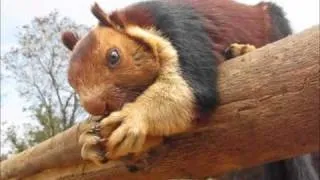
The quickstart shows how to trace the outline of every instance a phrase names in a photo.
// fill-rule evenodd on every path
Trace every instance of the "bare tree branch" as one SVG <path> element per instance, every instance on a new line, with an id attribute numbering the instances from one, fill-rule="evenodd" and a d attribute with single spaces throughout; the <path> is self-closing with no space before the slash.
<path id="1" fill-rule="evenodd" d="M 60 18 L 58 12 L 54 11 L 46 16 L 34 18 L 30 23 L 19 28 L 18 37 L 18 45 L 1 57 L 1 62 L 3 62 L 9 75 L 18 85 L 17 89 L 21 97 L 25 99 L 24 110 L 29 112 L 34 118 L 36 123 L 35 128 L 25 128 L 25 131 L 30 132 L 26 140 L 34 142 L 39 142 L 73 125 L 77 117 L 79 117 L 78 110 L 78 105 L 70 105 L 74 98 L 72 89 L 68 84 L 66 76 L 69 52 L 60 41 L 61 30 L 69 30 L 77 32 L 79 34 L 83 34 L 89 29 L 82 25 L 78 25 L 70 19 L 66 17 Z M 76 99 L 73 103 L 78 103 Z"/>
<path id="2" fill-rule="evenodd" d="M 73 96 L 73 106 L 71 114 L 69 121 L 69 127 L 71 127 L 75 121 L 75 116 L 77 111 L 79 107 L 79 104 L 78 99 L 76 95 L 76 93 L 74 93 Z"/>

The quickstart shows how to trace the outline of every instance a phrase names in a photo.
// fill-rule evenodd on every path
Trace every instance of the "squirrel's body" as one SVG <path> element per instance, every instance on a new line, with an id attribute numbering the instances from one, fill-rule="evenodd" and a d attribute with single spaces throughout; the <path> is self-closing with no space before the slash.
<path id="1" fill-rule="evenodd" d="M 210 39 L 212 50 L 214 53 L 221 55 L 228 46 L 233 43 L 243 43 L 255 45 L 258 48 L 266 44 L 280 39 L 292 33 L 287 20 L 279 7 L 272 3 L 260 3 L 253 6 L 247 5 L 231 0 L 171 0 L 169 1 L 150 1 L 138 3 L 121 10 L 113 12 L 110 16 L 113 17 L 126 17 L 125 20 L 128 23 L 138 24 L 140 26 L 159 26 L 159 29 L 166 28 L 170 28 L 170 24 L 165 24 L 161 18 L 162 18 L 165 13 L 168 17 L 176 16 L 176 19 L 170 19 L 170 21 L 180 21 L 187 17 L 185 15 L 196 16 L 200 20 L 203 27 Z"/>
<path id="2" fill-rule="evenodd" d="M 69 72 L 69 82 L 79 95 L 82 104 L 89 113 L 97 115 L 109 115 L 99 123 L 101 136 L 109 139 L 105 142 L 107 155 L 101 154 L 96 145 L 101 142 L 101 138 L 91 132 L 83 135 L 81 139 L 84 143 L 82 157 L 98 162 L 105 160 L 105 158 L 116 159 L 130 153 L 138 154 L 147 150 L 152 146 L 161 142 L 163 136 L 167 136 L 188 131 L 193 127 L 196 119 L 202 118 L 213 110 L 218 103 L 217 80 L 217 67 L 224 59 L 224 51 L 231 43 L 241 43 L 250 44 L 259 47 L 289 35 L 291 31 L 288 22 L 280 8 L 271 3 L 261 3 L 255 6 L 246 5 L 229 0 L 190 0 L 182 1 L 176 0 L 174 1 L 153 1 L 141 2 L 113 12 L 108 15 L 97 5 L 93 6 L 92 12 L 99 21 L 99 25 L 93 28 L 80 42 L 75 35 L 70 32 L 64 33 L 63 38 L 64 43 L 73 53 L 71 57 Z"/>

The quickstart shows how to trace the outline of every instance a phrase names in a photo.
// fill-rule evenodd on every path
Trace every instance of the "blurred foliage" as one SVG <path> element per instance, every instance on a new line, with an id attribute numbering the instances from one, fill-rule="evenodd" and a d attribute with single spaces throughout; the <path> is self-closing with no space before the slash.
<path id="1" fill-rule="evenodd" d="M 5 78 L 9 78 L 15 81 L 18 85 L 17 89 L 21 97 L 27 102 L 23 110 L 27 112 L 36 122 L 29 122 L 24 125 L 22 134 L 18 126 L 13 125 L 8 128 L 5 133 L 5 140 L 9 142 L 13 147 L 12 152 L 19 152 L 56 134 L 72 126 L 76 120 L 83 112 L 79 106 L 78 97 L 68 83 L 67 78 L 67 68 L 70 52 L 63 45 L 61 41 L 61 33 L 68 30 L 75 32 L 81 36 L 85 34 L 88 30 L 86 26 L 77 24 L 67 17 L 61 17 L 56 10 L 43 17 L 35 17 L 30 23 L 19 28 L 19 32 L 17 36 L 18 44 L 1 57 L 1 62 L 4 66 L 7 74 Z"/>

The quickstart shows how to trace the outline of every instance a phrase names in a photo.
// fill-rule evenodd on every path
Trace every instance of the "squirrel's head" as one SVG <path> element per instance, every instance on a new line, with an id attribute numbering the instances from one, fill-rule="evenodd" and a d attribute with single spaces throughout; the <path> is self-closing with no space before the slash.
<path id="1" fill-rule="evenodd" d="M 152 46 L 137 37 L 133 37 L 118 29 L 118 25 L 111 21 L 107 14 L 103 12 L 96 3 L 92 8 L 92 12 L 99 21 L 99 25 L 90 30 L 87 35 L 80 39 L 73 32 L 64 32 L 62 35 L 62 41 L 67 48 L 72 51 L 68 73 L 68 79 L 70 84 L 79 95 L 81 104 L 90 114 L 97 115 L 105 115 L 113 111 L 118 110 L 122 107 L 124 103 L 132 101 L 146 89 L 150 85 L 153 83 L 158 74 L 160 66 L 155 54 L 153 53 Z"/>

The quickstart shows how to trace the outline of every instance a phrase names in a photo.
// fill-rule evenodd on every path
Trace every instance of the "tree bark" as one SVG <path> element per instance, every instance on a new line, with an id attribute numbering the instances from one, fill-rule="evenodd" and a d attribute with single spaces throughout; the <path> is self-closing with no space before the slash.
<path id="1" fill-rule="evenodd" d="M 155 150 L 145 161 L 152 162 L 145 168 L 133 173 L 120 161 L 109 162 L 102 166 L 97 166 L 89 162 L 82 161 L 80 155 L 80 147 L 77 142 L 80 133 L 89 127 L 84 123 L 79 124 L 62 133 L 1 163 L 1 179 L 17 178 L 44 179 L 102 179 L 155 179 L 190 178 L 201 178 L 207 175 L 216 175 L 237 169 L 250 167 L 268 162 L 292 157 L 309 152 L 319 151 L 319 88 L 319 25 L 301 33 L 294 35 L 222 64 L 219 68 L 219 87 L 221 99 L 221 103 L 212 116 L 210 121 L 201 126 L 195 131 L 171 137 L 160 147 Z"/>

